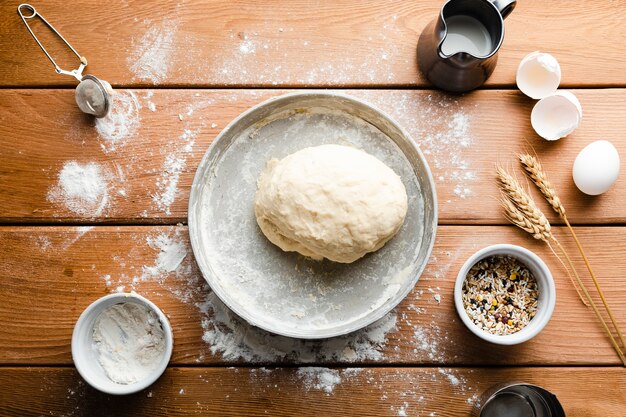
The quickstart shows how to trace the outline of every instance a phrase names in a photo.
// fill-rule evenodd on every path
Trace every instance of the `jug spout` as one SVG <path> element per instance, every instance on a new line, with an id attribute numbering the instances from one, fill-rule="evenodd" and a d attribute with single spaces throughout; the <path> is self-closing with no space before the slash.
<path id="1" fill-rule="evenodd" d="M 497 7 L 501 14 L 503 19 L 504 19 L 512 12 L 516 5 L 516 0 L 491 0 L 493 4 Z"/>
<path id="2" fill-rule="evenodd" d="M 483 61 L 482 59 L 477 58 L 470 54 L 465 52 L 458 52 L 450 56 L 446 56 L 439 45 L 438 51 L 440 59 L 445 60 L 452 66 L 459 69 L 470 69 L 482 65 Z"/>

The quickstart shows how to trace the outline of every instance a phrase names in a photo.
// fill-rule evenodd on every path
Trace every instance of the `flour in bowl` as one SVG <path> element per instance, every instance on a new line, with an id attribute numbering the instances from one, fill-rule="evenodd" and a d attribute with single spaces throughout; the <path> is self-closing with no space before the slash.
<path id="1" fill-rule="evenodd" d="M 95 321 L 93 333 L 93 341 L 99 362 L 109 379 L 118 384 L 132 384 L 145 378 L 158 368 L 165 352 L 166 344 L 165 334 L 158 318 L 154 311 L 143 305 L 131 302 L 127 302 L 110 306 L 101 313 Z"/>

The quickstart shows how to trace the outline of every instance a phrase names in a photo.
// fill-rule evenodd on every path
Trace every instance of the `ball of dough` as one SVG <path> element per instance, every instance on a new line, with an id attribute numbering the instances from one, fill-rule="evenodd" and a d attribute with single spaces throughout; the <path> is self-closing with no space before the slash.
<path id="1" fill-rule="evenodd" d="M 270 160 L 258 180 L 258 188 L 255 198 L 255 212 L 257 221 L 262 231 L 270 241 L 285 251 L 294 251 L 317 260 L 325 258 L 336 262 L 351 263 L 369 253 L 379 249 L 398 232 L 404 221 L 408 206 L 406 190 L 399 176 L 381 161 L 365 152 L 354 148 L 338 145 L 323 145 L 303 149 L 290 155 L 279 161 L 275 159 Z"/>

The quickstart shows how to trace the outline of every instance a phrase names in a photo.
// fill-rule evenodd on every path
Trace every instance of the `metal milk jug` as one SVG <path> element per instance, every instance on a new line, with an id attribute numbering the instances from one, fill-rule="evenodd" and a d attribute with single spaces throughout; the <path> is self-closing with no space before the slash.
<path id="1" fill-rule="evenodd" d="M 419 38 L 417 54 L 420 69 L 428 80 L 441 89 L 454 92 L 464 92 L 477 88 L 485 82 L 494 70 L 497 60 L 497 54 L 504 37 L 504 20 L 512 11 L 516 4 L 516 0 L 449 0 L 441 9 L 439 17 L 426 27 Z"/>

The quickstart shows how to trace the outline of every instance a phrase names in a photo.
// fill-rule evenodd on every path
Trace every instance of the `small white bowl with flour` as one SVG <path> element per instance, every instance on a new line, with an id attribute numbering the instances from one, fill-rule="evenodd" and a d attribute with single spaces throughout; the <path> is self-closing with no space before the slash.
<path id="1" fill-rule="evenodd" d="M 156 381 L 165 370 L 172 354 L 173 344 L 173 336 L 170 324 L 166 316 L 154 303 L 135 293 L 117 293 L 105 296 L 97 300 L 87 307 L 76 322 L 72 337 L 72 357 L 77 370 L 87 383 L 105 393 L 119 395 L 135 393 L 147 387 Z"/>

